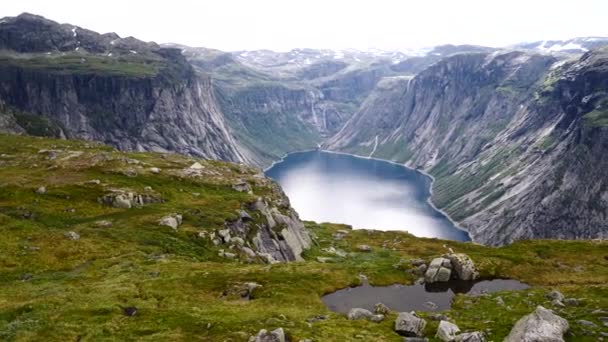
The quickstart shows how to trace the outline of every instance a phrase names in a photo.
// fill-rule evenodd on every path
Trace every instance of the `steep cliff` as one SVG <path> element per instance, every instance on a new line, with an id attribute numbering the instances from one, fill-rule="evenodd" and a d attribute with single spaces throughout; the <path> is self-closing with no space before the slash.
<path id="1" fill-rule="evenodd" d="M 0 47 L 3 51 L 0 57 L 0 101 L 11 110 L 43 117 L 60 126 L 64 137 L 102 141 L 125 150 L 173 151 L 202 157 L 235 161 L 247 161 L 246 151 L 239 145 L 229 131 L 217 105 L 210 79 L 197 75 L 178 49 L 161 48 L 153 43 L 145 43 L 132 38 L 121 39 L 115 34 L 102 35 L 70 25 L 61 25 L 41 17 L 26 14 L 13 18 L 5 18 L 0 25 Z"/>
<path id="2" fill-rule="evenodd" d="M 328 147 L 359 154 L 395 160 L 428 172 L 436 178 L 433 201 L 467 228 L 475 240 L 483 243 L 500 244 L 527 238 L 591 238 L 602 236 L 608 229 L 605 223 L 607 193 L 601 171 L 605 158 L 605 120 L 603 96 L 605 89 L 605 50 L 586 54 L 579 62 L 556 62 L 555 57 L 517 52 L 487 54 L 483 53 L 452 56 L 430 67 L 396 89 L 377 89 L 339 134 L 329 140 Z"/>

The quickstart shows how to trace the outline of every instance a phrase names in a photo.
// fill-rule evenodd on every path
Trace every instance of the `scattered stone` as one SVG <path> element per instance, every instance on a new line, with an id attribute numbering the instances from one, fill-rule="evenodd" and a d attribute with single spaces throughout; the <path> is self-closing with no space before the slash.
<path id="1" fill-rule="evenodd" d="M 398 334 L 409 337 L 421 337 L 426 326 L 426 321 L 418 317 L 413 314 L 406 312 L 400 312 L 395 322 L 394 329 Z"/>
<path id="2" fill-rule="evenodd" d="M 416 267 L 416 273 L 420 275 L 424 275 L 426 272 L 428 268 L 426 264 L 422 264 Z"/>
<path id="3" fill-rule="evenodd" d="M 344 234 L 340 232 L 335 232 L 337 233 L 332 234 L 333 239 L 337 241 L 341 240 L 348 234 Z"/>
<path id="4" fill-rule="evenodd" d="M 385 304 L 381 303 L 376 303 L 374 306 L 374 312 L 377 314 L 387 315 L 390 311 L 390 310 Z"/>
<path id="5" fill-rule="evenodd" d="M 239 237 L 232 237 L 231 240 L 235 245 L 239 246 L 243 246 L 245 243 L 244 239 Z"/>
<path id="6" fill-rule="evenodd" d="M 353 308 L 348 312 L 347 316 L 349 320 L 371 319 L 371 318 L 374 314 L 368 310 L 360 308 Z"/>
<path id="7" fill-rule="evenodd" d="M 498 296 L 500 297 L 496 297 L 496 299 L 495 299 L 497 304 L 501 306 L 504 306 L 505 304 L 505 303 L 502 297 Z"/>
<path id="8" fill-rule="evenodd" d="M 569 329 L 568 321 L 556 315 L 551 311 L 539 305 L 534 312 L 521 318 L 513 327 L 509 335 L 505 338 L 504 342 L 538 341 L 564 341 L 563 338 L 564 333 Z"/>
<path id="9" fill-rule="evenodd" d="M 555 289 L 547 294 L 547 298 L 551 300 L 558 300 L 559 302 L 563 302 L 564 298 L 565 298 L 563 294 Z"/>
<path id="10" fill-rule="evenodd" d="M 233 253 L 220 251 L 218 254 L 221 258 L 222 257 L 230 259 L 234 259 L 238 256 L 237 255 Z"/>
<path id="11" fill-rule="evenodd" d="M 150 186 L 145 186 L 144 189 L 144 191 L 148 191 L 148 192 L 153 190 L 154 189 Z"/>
<path id="12" fill-rule="evenodd" d="M 245 253 L 249 258 L 255 258 L 256 256 L 256 254 L 251 248 L 247 247 L 241 247 L 241 251 Z"/>
<path id="13" fill-rule="evenodd" d="M 568 306 L 578 306 L 580 305 L 580 301 L 578 299 L 574 298 L 566 298 L 563 303 Z"/>
<path id="14" fill-rule="evenodd" d="M 325 320 L 328 318 L 327 315 L 317 315 L 310 318 L 306 319 L 307 322 L 312 323 L 313 323 Z"/>
<path id="15" fill-rule="evenodd" d="M 123 314 L 130 317 L 134 316 L 137 314 L 138 310 L 136 307 L 127 307 L 123 308 Z"/>
<path id="16" fill-rule="evenodd" d="M 161 169 L 157 167 L 152 167 L 149 169 L 151 173 L 155 174 L 159 174 L 161 171 Z"/>
<path id="17" fill-rule="evenodd" d="M 448 320 L 448 317 L 446 315 L 442 314 L 430 314 L 429 317 L 429 319 L 436 321 Z"/>
<path id="18" fill-rule="evenodd" d="M 196 162 L 190 166 L 189 169 L 196 170 L 201 170 L 205 168 L 198 162 Z"/>
<path id="19" fill-rule="evenodd" d="M 323 251 L 330 254 L 335 255 L 339 257 L 346 257 L 347 255 L 347 253 L 341 250 L 339 250 L 333 247 L 328 247 L 330 248 L 325 248 L 321 250 Z"/>
<path id="20" fill-rule="evenodd" d="M 285 342 L 285 334 L 283 329 L 281 328 L 277 328 L 277 329 L 270 332 L 264 329 L 260 330 L 258 334 L 255 336 L 250 337 L 249 342 Z"/>
<path id="21" fill-rule="evenodd" d="M 225 243 L 229 243 L 231 241 L 230 230 L 231 229 L 224 229 L 218 231 L 218 235 L 223 239 L 221 240 Z"/>
<path id="22" fill-rule="evenodd" d="M 458 279 L 468 281 L 474 280 L 478 278 L 479 274 L 475 267 L 473 262 L 468 255 L 461 253 L 452 253 L 444 256 L 450 260 L 452 268 L 455 273 Z"/>
<path id="23" fill-rule="evenodd" d="M 100 185 L 101 183 L 102 182 L 98 179 L 95 179 L 87 181 L 83 184 L 90 185 Z"/>
<path id="24" fill-rule="evenodd" d="M 112 226 L 112 222 L 108 220 L 100 220 L 93 223 L 93 226 L 97 228 L 105 228 L 110 227 Z"/>
<path id="25" fill-rule="evenodd" d="M 565 307 L 564 302 L 563 304 L 560 300 L 556 299 L 553 299 L 551 302 L 551 303 L 553 306 L 562 308 Z"/>
<path id="26" fill-rule="evenodd" d="M 449 342 L 454 341 L 456 337 L 456 335 L 460 333 L 460 330 L 458 326 L 450 322 L 443 320 L 441 320 L 437 330 L 436 337 L 442 340 L 442 341 Z"/>
<path id="27" fill-rule="evenodd" d="M 20 275 L 20 280 L 24 281 L 28 281 L 33 279 L 33 274 L 29 273 L 24 273 Z"/>
<path id="28" fill-rule="evenodd" d="M 253 219 L 250 214 L 246 211 L 245 210 L 241 210 L 239 213 L 239 217 L 244 221 L 253 221 Z"/>
<path id="29" fill-rule="evenodd" d="M 120 190 L 115 190 L 110 193 L 103 196 L 98 199 L 99 203 L 107 204 L 115 208 L 128 209 L 135 207 L 142 207 L 146 204 L 155 203 L 159 203 L 163 200 L 152 194 L 138 194 L 131 192 Z"/>
<path id="30" fill-rule="evenodd" d="M 404 337 L 403 340 L 403 342 L 427 342 L 429 341 L 428 338 L 418 337 Z"/>
<path id="31" fill-rule="evenodd" d="M 475 332 L 465 333 L 456 336 L 454 341 L 457 342 L 485 342 L 487 341 L 483 333 L 478 331 Z"/>
<path id="32" fill-rule="evenodd" d="M 426 265 L 426 262 L 422 259 L 412 259 L 410 262 L 412 266 L 417 267 L 422 265 Z"/>
<path id="33" fill-rule="evenodd" d="M 75 241 L 80 239 L 80 235 L 77 233 L 73 231 L 68 231 L 70 232 L 65 233 L 65 236 L 71 240 L 73 240 Z"/>
<path id="34" fill-rule="evenodd" d="M 596 328 L 598 326 L 595 323 L 587 320 L 579 320 L 576 322 L 580 325 L 590 327 Z"/>
<path id="35" fill-rule="evenodd" d="M 371 252 L 372 250 L 372 248 L 368 245 L 362 244 L 364 245 L 360 245 L 357 247 L 359 251 L 364 252 Z"/>
<path id="36" fill-rule="evenodd" d="M 44 186 L 39 187 L 36 191 L 36 193 L 41 195 L 46 193 L 47 191 L 46 187 Z"/>
<path id="37" fill-rule="evenodd" d="M 176 214 L 171 214 L 173 215 L 166 216 L 162 218 L 159 222 L 159 225 L 163 226 L 167 226 L 173 229 L 173 230 L 177 230 L 178 228 L 182 223 L 182 215 Z"/>
<path id="38" fill-rule="evenodd" d="M 380 314 L 374 314 L 370 319 L 371 322 L 378 323 L 383 321 L 385 317 L 384 315 Z"/>
<path id="39" fill-rule="evenodd" d="M 247 192 L 251 191 L 251 186 L 246 182 L 241 180 L 241 181 L 238 182 L 232 185 L 232 188 L 237 191 L 240 192 Z"/>

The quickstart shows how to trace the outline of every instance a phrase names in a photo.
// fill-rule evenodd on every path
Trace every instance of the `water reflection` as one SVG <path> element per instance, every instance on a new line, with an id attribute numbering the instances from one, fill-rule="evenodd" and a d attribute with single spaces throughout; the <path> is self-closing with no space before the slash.
<path id="1" fill-rule="evenodd" d="M 330 311 L 346 313 L 353 308 L 362 308 L 373 310 L 375 304 L 381 302 L 396 311 L 409 311 L 413 310 L 428 311 L 442 311 L 450 308 L 452 300 L 455 294 L 477 295 L 507 290 L 514 291 L 526 289 L 530 286 L 515 280 L 499 279 L 475 282 L 467 281 L 452 281 L 444 283 L 439 283 L 420 285 L 395 285 L 379 287 L 366 285 L 343 289 L 327 295 L 321 298 Z"/>
<path id="2" fill-rule="evenodd" d="M 469 240 L 468 235 L 455 227 L 445 216 L 431 207 L 426 201 L 429 195 L 430 179 L 423 175 L 395 164 L 343 155 L 315 151 L 290 154 L 283 162 L 275 165 L 267 171 L 267 175 L 279 182 L 289 197 L 293 206 L 303 219 L 324 222 L 345 223 L 357 228 L 388 230 L 405 230 L 417 236 L 428 237 L 436 237 L 455 240 Z"/>

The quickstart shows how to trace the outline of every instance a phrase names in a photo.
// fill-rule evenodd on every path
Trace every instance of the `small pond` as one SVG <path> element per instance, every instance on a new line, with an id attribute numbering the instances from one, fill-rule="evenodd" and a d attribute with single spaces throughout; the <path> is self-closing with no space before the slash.
<path id="1" fill-rule="evenodd" d="M 455 294 L 477 295 L 508 290 L 514 291 L 527 289 L 529 286 L 516 280 L 496 279 L 473 282 L 469 281 L 452 281 L 444 283 L 438 283 L 419 285 L 407 285 L 375 286 L 365 285 L 339 290 L 333 293 L 323 296 L 322 300 L 329 309 L 335 312 L 346 313 L 353 308 L 362 308 L 373 311 L 375 304 L 380 302 L 397 312 L 422 311 L 442 311 L 450 308 L 452 300 Z"/>

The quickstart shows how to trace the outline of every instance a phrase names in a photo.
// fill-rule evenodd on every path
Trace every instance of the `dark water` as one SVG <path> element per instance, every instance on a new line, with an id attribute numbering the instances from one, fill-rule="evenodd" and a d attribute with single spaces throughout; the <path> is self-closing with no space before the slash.
<path id="1" fill-rule="evenodd" d="M 329 309 L 335 312 L 346 313 L 353 308 L 362 308 L 373 311 L 375 304 L 381 302 L 394 311 L 407 312 L 414 310 L 421 311 L 440 311 L 449 309 L 453 298 L 456 293 L 475 295 L 507 290 L 521 290 L 529 288 L 526 284 L 513 280 L 496 279 L 476 282 L 464 281 L 451 281 L 447 283 L 439 283 L 420 285 L 397 285 L 378 287 L 366 285 L 340 290 L 325 296 L 321 299 Z"/>
<path id="2" fill-rule="evenodd" d="M 467 233 L 457 228 L 441 213 L 433 208 L 428 202 L 431 180 L 422 174 L 398 165 L 387 162 L 319 151 L 292 153 L 265 173 L 280 183 L 291 201 L 292 206 L 297 210 L 302 219 L 323 222 L 343 223 L 358 228 L 407 231 L 419 237 L 434 237 L 468 242 L 469 238 Z"/>

